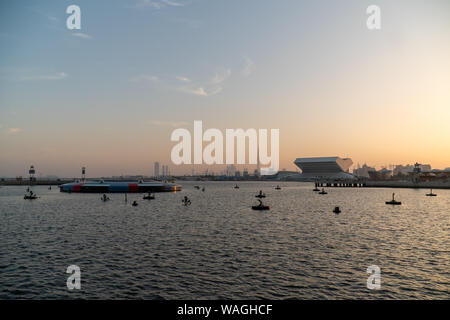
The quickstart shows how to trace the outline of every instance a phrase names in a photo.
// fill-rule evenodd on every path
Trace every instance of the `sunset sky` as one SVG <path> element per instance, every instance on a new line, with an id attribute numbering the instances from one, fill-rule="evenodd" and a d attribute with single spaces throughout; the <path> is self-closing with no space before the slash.
<path id="1" fill-rule="evenodd" d="M 170 160 L 170 152 L 175 143 L 170 141 L 170 132 L 180 127 L 192 130 L 194 120 L 202 120 L 205 129 L 263 128 L 280 130 L 280 169 L 295 170 L 293 162 L 297 157 L 324 156 L 350 157 L 354 162 L 379 167 L 393 164 L 424 163 L 443 169 L 450 166 L 450 0 L 361 1 L 235 0 L 24 1 L 20 0 L 0 3 L 0 176 L 26 175 L 32 163 L 41 175 L 76 176 L 83 165 L 88 167 L 88 175 L 153 174 L 153 161 L 169 165 L 173 174 L 191 173 L 192 166 L 174 166 Z M 81 30 L 68 30 L 66 9 L 71 3 L 81 7 Z M 381 30 L 368 30 L 366 8 L 373 3 L 381 8 Z"/>

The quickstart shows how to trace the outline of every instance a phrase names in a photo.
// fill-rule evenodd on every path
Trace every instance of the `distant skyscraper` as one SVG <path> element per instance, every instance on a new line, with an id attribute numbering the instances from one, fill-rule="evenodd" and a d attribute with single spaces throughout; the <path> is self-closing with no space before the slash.
<path id="1" fill-rule="evenodd" d="M 154 165 L 154 175 L 155 177 L 159 177 L 159 162 L 155 162 Z"/>
<path id="2" fill-rule="evenodd" d="M 166 165 L 162 165 L 162 174 L 160 174 L 164 177 L 167 177 L 168 175 L 168 166 Z"/>

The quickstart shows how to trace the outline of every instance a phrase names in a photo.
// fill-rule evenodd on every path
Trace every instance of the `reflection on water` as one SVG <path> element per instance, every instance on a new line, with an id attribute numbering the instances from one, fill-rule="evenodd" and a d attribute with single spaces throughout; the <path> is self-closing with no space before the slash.
<path id="1" fill-rule="evenodd" d="M 41 198 L 33 201 L 23 201 L 24 187 L 0 187 L 0 298 L 9 298 L 162 299 L 250 299 L 255 298 L 284 299 L 415 299 L 450 299 L 449 236 L 450 190 L 435 190 L 437 197 L 425 197 L 426 190 L 396 189 L 396 198 L 404 204 L 396 207 L 384 205 L 391 197 L 392 189 L 328 188 L 328 195 L 319 195 L 313 192 L 311 183 L 281 183 L 282 190 L 273 190 L 277 183 L 239 182 L 240 189 L 234 189 L 234 183 L 182 183 L 183 192 L 156 194 L 156 200 L 145 201 L 140 194 L 129 194 L 127 204 L 123 194 L 110 194 L 111 201 L 102 202 L 99 194 L 68 194 L 42 187 L 33 188 Z M 68 291 L 66 268 L 73 263 L 81 268 L 82 286 L 80 291 Z M 381 290 L 369 290 L 366 286 L 367 277 L 366 270 L 371 264 L 381 267 Z M 255 196 L 260 189 L 267 195 L 265 202 L 271 206 L 271 211 L 252 211 L 250 207 L 257 203 Z M 182 206 L 181 200 L 186 195 L 192 200 L 191 206 Z M 205 192 L 195 189 L 194 185 L 206 186 Z M 337 205 L 343 211 L 337 215 L 332 212 Z M 140 206 L 130 206 L 135 199 Z"/>

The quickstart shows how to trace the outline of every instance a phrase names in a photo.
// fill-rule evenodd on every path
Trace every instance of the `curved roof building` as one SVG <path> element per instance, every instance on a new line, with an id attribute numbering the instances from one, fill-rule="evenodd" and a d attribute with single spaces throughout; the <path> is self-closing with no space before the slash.
<path id="1" fill-rule="evenodd" d="M 306 179 L 324 179 L 339 180 L 356 179 L 352 174 L 348 173 L 349 168 L 353 163 L 350 158 L 341 158 L 336 156 L 334 157 L 323 157 L 301 158 L 297 158 L 294 162 L 296 166 L 302 170 L 301 178 Z"/>

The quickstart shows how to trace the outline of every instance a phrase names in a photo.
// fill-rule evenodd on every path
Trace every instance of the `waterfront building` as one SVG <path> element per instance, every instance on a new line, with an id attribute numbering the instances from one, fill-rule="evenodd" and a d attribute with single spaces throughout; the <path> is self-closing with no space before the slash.
<path id="1" fill-rule="evenodd" d="M 325 179 L 330 180 L 352 180 L 356 178 L 353 175 L 349 173 L 349 168 L 353 163 L 350 158 L 341 158 L 336 156 L 334 157 L 321 157 L 301 158 L 297 158 L 293 163 L 302 170 L 300 178 L 306 180 L 321 180 Z"/>
<path id="2" fill-rule="evenodd" d="M 382 169 L 378 171 L 374 170 L 369 171 L 369 176 L 371 180 L 379 181 L 380 180 L 387 180 L 392 178 L 392 175 L 393 171 L 386 168 L 382 168 Z"/>
<path id="3" fill-rule="evenodd" d="M 358 168 L 354 169 L 353 171 L 353 175 L 364 178 L 369 178 L 369 172 L 372 171 L 376 171 L 376 169 L 367 165 L 368 164 L 363 164 L 363 165 L 361 168 L 358 164 Z"/>

